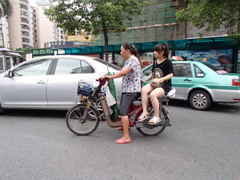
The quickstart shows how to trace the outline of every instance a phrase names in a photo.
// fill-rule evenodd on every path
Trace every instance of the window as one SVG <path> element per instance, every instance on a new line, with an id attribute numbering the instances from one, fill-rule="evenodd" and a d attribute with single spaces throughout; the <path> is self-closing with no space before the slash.
<path id="1" fill-rule="evenodd" d="M 3 63 L 3 59 L 4 58 L 0 57 L 0 70 L 4 70 Z"/>
<path id="2" fill-rule="evenodd" d="M 145 74 L 143 75 L 148 77 L 152 72 L 152 66 L 150 67 L 145 70 L 144 70 L 143 74 Z"/>
<path id="3" fill-rule="evenodd" d="M 43 75 L 47 75 L 47 74 L 51 61 L 50 59 L 42 59 L 44 60 L 37 61 L 26 63 L 21 66 L 17 68 L 13 71 L 14 76 L 26 76 Z"/>
<path id="4" fill-rule="evenodd" d="M 173 64 L 174 76 L 175 77 L 192 77 L 191 65 L 188 63 L 175 63 L 177 64 Z"/>
<path id="5" fill-rule="evenodd" d="M 195 65 L 194 64 L 194 69 L 195 75 L 196 77 L 201 78 L 205 76 L 204 72 L 198 67 Z"/>
<path id="6" fill-rule="evenodd" d="M 89 73 L 93 73 L 94 71 L 94 70 L 87 62 L 76 59 L 59 59 L 57 65 L 56 69 L 55 74 L 72 74 Z"/>
<path id="7" fill-rule="evenodd" d="M 11 67 L 11 62 L 10 57 L 6 57 L 6 70 L 9 70 Z"/>
<path id="8" fill-rule="evenodd" d="M 115 65 L 113 65 L 113 64 L 108 62 L 101 59 L 94 58 L 93 60 L 94 60 L 103 64 L 112 68 L 116 70 L 121 70 L 121 68 Z"/>
<path id="9" fill-rule="evenodd" d="M 94 71 L 94 70 L 89 64 L 84 61 L 81 61 L 82 69 L 82 73 L 93 73 Z"/>

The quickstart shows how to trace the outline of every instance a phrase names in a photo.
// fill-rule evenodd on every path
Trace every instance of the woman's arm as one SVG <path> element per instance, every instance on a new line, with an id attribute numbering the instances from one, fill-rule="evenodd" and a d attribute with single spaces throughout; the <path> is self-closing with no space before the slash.
<path id="1" fill-rule="evenodd" d="M 168 80 L 169 80 L 173 77 L 173 73 L 172 73 L 168 74 L 168 75 L 163 77 L 159 79 L 156 79 L 161 83 Z"/>
<path id="2" fill-rule="evenodd" d="M 152 79 L 152 73 L 144 80 L 141 81 L 144 82 L 145 82 L 151 79 Z"/>
<path id="3" fill-rule="evenodd" d="M 128 67 L 125 68 L 125 69 L 118 72 L 111 76 L 104 76 L 104 78 L 107 77 L 110 79 L 112 79 L 122 77 L 128 74 L 132 71 L 132 68 Z"/>

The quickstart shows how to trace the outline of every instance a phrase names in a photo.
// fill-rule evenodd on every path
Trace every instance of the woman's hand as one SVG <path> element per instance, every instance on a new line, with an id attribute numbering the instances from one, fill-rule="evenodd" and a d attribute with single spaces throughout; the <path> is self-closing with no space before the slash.
<path id="1" fill-rule="evenodd" d="M 105 75 L 100 78 L 104 79 L 111 79 L 111 76 L 109 76 L 105 74 Z"/>
<path id="2" fill-rule="evenodd" d="M 146 78 L 145 80 L 141 78 L 140 77 L 140 81 L 144 83 L 145 81 L 146 83 Z"/>
<path id="3" fill-rule="evenodd" d="M 165 81 L 163 80 L 165 79 L 161 78 L 157 80 L 159 80 L 159 83 L 163 83 Z"/>
<path id="4" fill-rule="evenodd" d="M 161 79 L 153 79 L 152 82 L 157 84 L 160 83 L 164 82 L 163 78 L 159 78 Z"/>

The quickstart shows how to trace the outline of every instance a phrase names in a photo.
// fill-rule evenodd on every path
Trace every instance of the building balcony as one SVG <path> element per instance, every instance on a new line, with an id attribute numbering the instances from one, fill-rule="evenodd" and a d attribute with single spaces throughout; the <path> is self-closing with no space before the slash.
<path id="1" fill-rule="evenodd" d="M 20 4 L 20 8 L 21 10 L 25 10 L 28 11 L 28 7 L 26 5 Z"/>
<path id="2" fill-rule="evenodd" d="M 21 26 L 29 26 L 29 23 L 25 22 L 21 22 Z"/>
<path id="3" fill-rule="evenodd" d="M 27 18 L 21 18 L 21 23 L 29 24 L 29 22 Z"/>
<path id="4" fill-rule="evenodd" d="M 26 17 L 24 18 L 29 17 L 28 13 L 25 11 L 21 10 L 20 13 L 20 17 Z"/>
<path id="5" fill-rule="evenodd" d="M 30 29 L 31 28 L 27 25 L 22 24 L 21 27 L 22 30 L 29 31 Z"/>
<path id="6" fill-rule="evenodd" d="M 22 43 L 29 43 L 29 41 L 30 43 L 29 38 L 22 38 Z"/>
<path id="7" fill-rule="evenodd" d="M 30 37 L 29 33 L 23 33 L 21 34 L 23 38 L 29 38 Z"/>
<path id="8" fill-rule="evenodd" d="M 30 44 L 30 42 L 22 42 L 22 46 L 29 46 Z"/>
<path id="9" fill-rule="evenodd" d="M 26 5 L 28 5 L 28 0 L 20 0 L 20 3 Z"/>
<path id="10" fill-rule="evenodd" d="M 22 44 L 22 48 L 25 49 L 30 47 L 30 45 Z"/>

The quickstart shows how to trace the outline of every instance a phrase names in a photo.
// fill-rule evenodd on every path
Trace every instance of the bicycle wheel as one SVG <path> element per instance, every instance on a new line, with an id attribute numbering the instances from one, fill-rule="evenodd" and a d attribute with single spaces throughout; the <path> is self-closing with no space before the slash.
<path id="1" fill-rule="evenodd" d="M 164 107 L 162 107 L 161 116 L 162 121 L 161 122 L 159 126 L 159 124 L 155 125 L 152 125 L 148 124 L 149 120 L 153 117 L 154 113 L 153 109 L 151 106 L 149 109 L 150 118 L 147 118 L 149 119 L 143 122 L 143 127 L 136 128 L 140 133 L 146 136 L 155 136 L 159 134 L 164 131 L 165 127 L 166 127 L 165 125 L 161 125 L 162 122 L 164 122 L 164 124 L 170 124 L 169 118 L 168 117 L 167 112 Z"/>
<path id="2" fill-rule="evenodd" d="M 99 124 L 99 113 L 94 107 L 90 106 L 90 109 L 87 109 L 86 104 L 78 104 L 70 109 L 67 113 L 66 118 L 66 123 L 69 130 L 77 135 L 82 135 L 80 136 L 88 135 L 95 131 L 97 128 Z M 84 117 L 84 114 L 87 110 L 87 114 L 85 119 Z"/>

